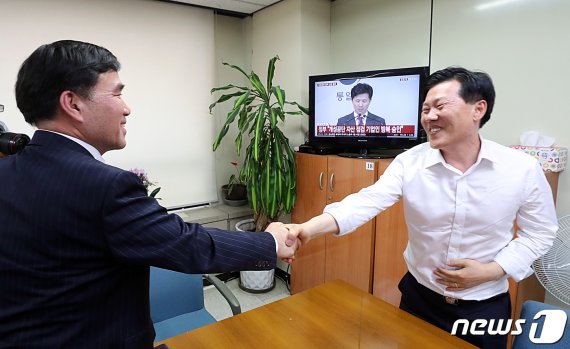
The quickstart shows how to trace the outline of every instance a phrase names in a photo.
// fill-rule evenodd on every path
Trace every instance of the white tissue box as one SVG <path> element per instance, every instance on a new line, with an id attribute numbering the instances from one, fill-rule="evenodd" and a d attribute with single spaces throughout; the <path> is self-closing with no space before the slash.
<path id="1" fill-rule="evenodd" d="M 567 156 L 568 152 L 567 148 L 563 147 L 543 147 L 533 146 L 511 145 L 510 147 L 524 152 L 538 159 L 542 167 L 545 172 L 560 172 L 564 170 L 566 166 Z"/>

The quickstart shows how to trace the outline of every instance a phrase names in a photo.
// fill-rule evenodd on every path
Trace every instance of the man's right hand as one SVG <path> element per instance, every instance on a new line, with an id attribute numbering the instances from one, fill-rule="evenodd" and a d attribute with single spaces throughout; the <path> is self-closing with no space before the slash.
<path id="1" fill-rule="evenodd" d="M 311 240 L 320 236 L 328 234 L 335 234 L 339 232 L 338 226 L 334 217 L 327 213 L 324 213 L 311 219 L 305 223 L 299 224 L 287 224 L 285 225 L 293 236 L 296 236 L 300 244 L 305 245 Z"/>
<path id="2" fill-rule="evenodd" d="M 266 231 L 272 234 L 276 240 L 278 244 L 277 251 L 277 257 L 281 259 L 290 265 L 293 261 L 297 250 L 300 246 L 301 242 L 298 238 L 298 230 L 292 230 L 286 225 L 280 222 L 272 222 L 266 229 Z"/>

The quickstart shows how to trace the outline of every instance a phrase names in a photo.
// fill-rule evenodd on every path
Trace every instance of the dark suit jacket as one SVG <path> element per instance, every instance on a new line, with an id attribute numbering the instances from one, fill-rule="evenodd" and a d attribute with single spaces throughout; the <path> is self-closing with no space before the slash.
<path id="1" fill-rule="evenodd" d="M 377 125 L 385 125 L 385 119 L 369 112 L 366 118 L 366 126 Z M 351 113 L 338 119 L 337 126 L 344 126 L 348 125 L 355 126 L 356 122 L 353 111 Z"/>
<path id="2" fill-rule="evenodd" d="M 152 348 L 154 333 L 149 314 L 149 265 L 190 273 L 202 273 L 275 268 L 276 259 L 275 242 L 269 233 L 232 233 L 185 223 L 176 215 L 170 214 L 147 194 L 139 179 L 132 173 L 105 164 L 95 159 L 81 146 L 71 140 L 51 132 L 37 131 L 25 149 L 19 153 L 0 160 L 0 348 L 103 348 Z"/>

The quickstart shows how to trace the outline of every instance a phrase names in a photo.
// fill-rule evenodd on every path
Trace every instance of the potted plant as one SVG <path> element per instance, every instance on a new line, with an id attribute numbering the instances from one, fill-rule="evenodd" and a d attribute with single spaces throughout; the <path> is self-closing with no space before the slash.
<path id="1" fill-rule="evenodd" d="M 238 157 L 241 153 L 243 138 L 251 140 L 244 153 L 244 164 L 240 172 L 240 178 L 246 185 L 249 204 L 253 211 L 253 222 L 255 231 L 264 231 L 271 222 L 278 221 L 282 213 L 289 213 L 295 204 L 296 196 L 295 186 L 296 180 L 296 166 L 294 154 L 288 139 L 281 130 L 280 123 L 285 121 L 286 115 L 297 115 L 308 114 L 308 109 L 295 102 L 286 101 L 285 91 L 279 86 L 273 84 L 275 64 L 280 57 L 276 56 L 269 59 L 266 84 L 262 83 L 258 75 L 253 71 L 249 74 L 239 67 L 224 62 L 223 64 L 237 70 L 246 77 L 248 83 L 244 87 L 231 84 L 214 88 L 210 92 L 225 91 L 214 103 L 209 106 L 210 113 L 217 104 L 229 101 L 233 104 L 220 131 L 213 144 L 213 150 L 216 151 L 233 123 L 237 123 L 238 131 L 235 141 L 235 149 Z M 285 110 L 288 106 L 295 110 Z"/>
<path id="2" fill-rule="evenodd" d="M 238 163 L 234 161 L 230 162 L 230 164 L 235 167 L 236 173 L 231 175 L 229 179 L 228 184 L 222 185 L 222 199 L 227 205 L 234 206 L 241 206 L 247 204 L 247 187 L 245 183 L 241 178 L 240 170 L 239 172 L 238 167 Z"/>

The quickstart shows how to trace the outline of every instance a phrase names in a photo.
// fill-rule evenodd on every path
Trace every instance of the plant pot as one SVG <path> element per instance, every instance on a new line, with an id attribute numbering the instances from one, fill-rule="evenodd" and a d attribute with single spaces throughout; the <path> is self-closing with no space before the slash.
<path id="1" fill-rule="evenodd" d="M 242 184 L 235 184 L 229 193 L 229 185 L 227 184 L 222 186 L 222 201 L 226 204 L 230 206 L 242 206 L 247 204 L 247 187 Z"/>
<path id="2" fill-rule="evenodd" d="M 239 287 L 246 292 L 255 293 L 262 293 L 270 291 L 275 287 L 275 269 L 264 271 L 240 271 L 240 278 Z M 255 231 L 255 225 L 252 218 L 236 222 L 235 228 L 239 231 Z"/>

